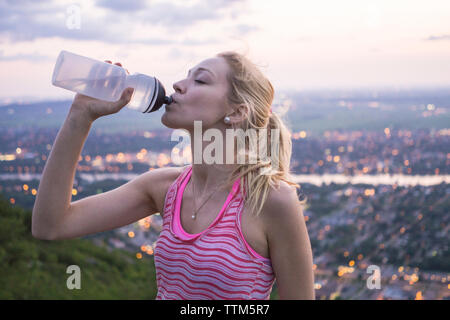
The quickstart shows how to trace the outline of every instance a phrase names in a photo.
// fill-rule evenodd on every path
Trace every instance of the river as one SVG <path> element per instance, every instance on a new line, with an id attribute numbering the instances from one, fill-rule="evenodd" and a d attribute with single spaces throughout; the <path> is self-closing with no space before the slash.
<path id="1" fill-rule="evenodd" d="M 299 184 L 304 183 L 308 183 L 320 186 L 323 184 L 327 185 L 331 183 L 340 184 L 357 184 L 380 185 L 391 185 L 396 184 L 400 186 L 412 186 L 419 185 L 426 186 L 437 185 L 442 183 L 449 184 L 450 182 L 450 175 L 405 175 L 397 174 L 391 175 L 387 174 L 373 175 L 368 175 L 348 176 L 340 174 L 332 174 L 316 175 L 313 174 L 309 175 L 293 175 L 294 181 Z M 98 173 L 94 174 L 86 173 L 76 173 L 76 179 L 84 180 L 88 183 L 98 182 L 106 179 L 119 180 L 126 180 L 128 181 L 140 175 L 139 174 L 127 173 Z M 12 180 L 29 181 L 41 178 L 41 174 L 0 174 L 0 180 Z"/>

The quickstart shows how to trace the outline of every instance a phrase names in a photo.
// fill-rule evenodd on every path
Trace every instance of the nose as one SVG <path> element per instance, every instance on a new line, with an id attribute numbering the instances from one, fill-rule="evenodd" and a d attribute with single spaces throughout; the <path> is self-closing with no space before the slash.
<path id="1" fill-rule="evenodd" d="M 175 91 L 176 92 L 181 94 L 185 92 L 185 86 L 183 82 L 184 81 L 178 81 L 173 84 L 173 87 Z"/>

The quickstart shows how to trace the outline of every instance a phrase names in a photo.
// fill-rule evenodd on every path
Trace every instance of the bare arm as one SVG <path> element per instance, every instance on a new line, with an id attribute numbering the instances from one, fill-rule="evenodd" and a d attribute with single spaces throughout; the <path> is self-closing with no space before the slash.
<path id="1" fill-rule="evenodd" d="M 122 108 L 131 100 L 131 94 L 129 90 L 124 90 L 120 99 L 115 102 L 102 101 L 78 94 L 76 95 L 64 124 L 58 134 L 44 169 L 33 208 L 32 221 L 32 236 L 43 239 L 55 239 L 67 219 L 71 214 L 71 199 L 73 182 L 77 163 L 84 143 L 94 120 L 102 116 L 118 112 Z M 137 193 L 138 184 L 143 182 L 139 181 L 130 183 L 125 188 L 131 189 L 131 196 L 143 198 L 142 194 Z M 112 194 L 117 196 L 117 191 L 101 196 L 102 199 L 110 199 Z M 90 230 L 100 230 L 99 226 L 94 225 Z M 77 235 L 81 232 L 68 233 L 68 235 Z"/>
<path id="2" fill-rule="evenodd" d="M 87 118 L 84 114 L 75 112 L 71 109 L 61 129 L 58 134 L 45 166 L 40 182 L 36 198 L 33 209 L 32 220 L 32 233 L 34 237 L 45 239 L 52 239 L 57 228 L 63 220 L 70 205 L 72 193 L 73 182 L 77 163 L 83 146 L 92 124 L 91 120 Z"/>
<path id="3" fill-rule="evenodd" d="M 301 206 L 298 202 L 298 197 L 296 191 L 290 187 L 286 187 L 277 191 L 273 199 L 268 205 L 268 215 L 269 222 L 266 233 L 268 237 L 271 261 L 275 273 L 280 300 L 298 300 L 315 299 L 314 285 L 313 262 L 311 246 Z"/>

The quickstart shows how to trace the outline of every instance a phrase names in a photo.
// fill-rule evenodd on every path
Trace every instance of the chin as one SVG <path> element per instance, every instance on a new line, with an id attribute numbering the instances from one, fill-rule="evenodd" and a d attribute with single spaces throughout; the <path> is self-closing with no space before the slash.
<path id="1" fill-rule="evenodd" d="M 171 129 L 183 129 L 183 124 L 178 122 L 179 121 L 174 121 L 173 117 L 170 116 L 170 112 L 165 111 L 162 116 L 161 119 L 161 123 L 165 126 Z"/>
<path id="2" fill-rule="evenodd" d="M 174 129 L 173 125 L 170 120 L 171 119 L 168 119 L 167 111 L 165 111 L 161 117 L 161 123 L 165 126 L 169 128 L 170 128 Z"/>

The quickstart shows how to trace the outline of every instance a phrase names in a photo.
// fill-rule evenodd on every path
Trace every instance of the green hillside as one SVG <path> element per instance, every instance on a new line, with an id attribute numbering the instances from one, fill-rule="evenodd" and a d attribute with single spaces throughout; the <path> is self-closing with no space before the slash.
<path id="1" fill-rule="evenodd" d="M 123 250 L 109 250 L 104 247 L 97 246 L 84 239 L 79 239 L 59 241 L 44 241 L 33 238 L 31 234 L 31 212 L 16 206 L 11 206 L 0 193 L 0 299 L 155 299 L 157 293 L 153 258 L 146 255 L 139 261 L 134 254 Z M 66 273 L 67 267 L 71 265 L 78 265 L 81 270 L 81 289 L 68 290 L 66 283 L 71 274 Z"/>

